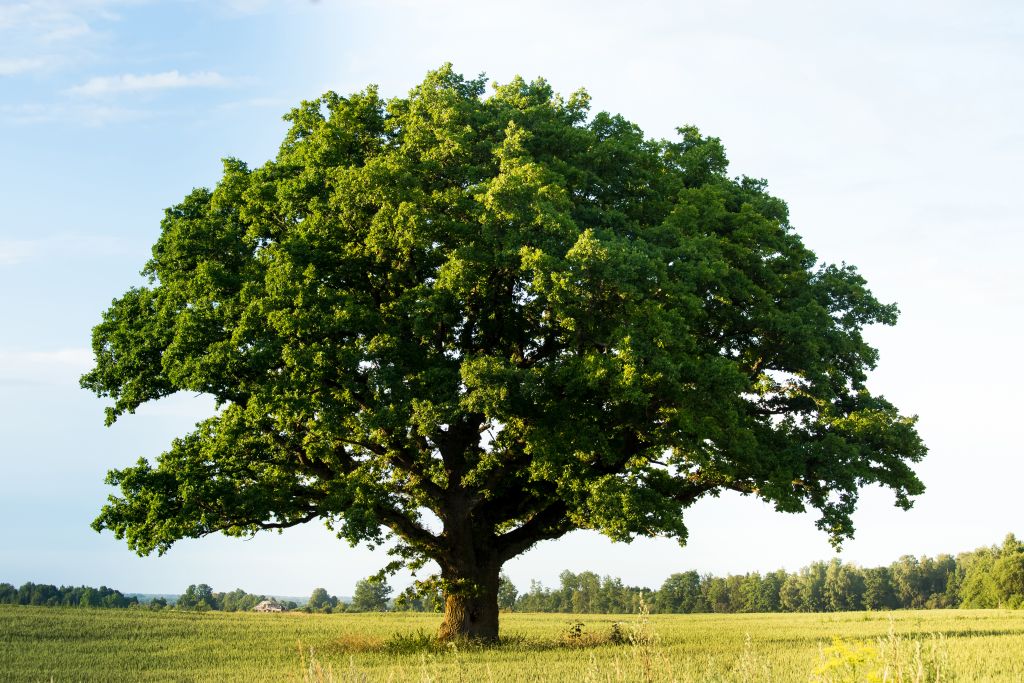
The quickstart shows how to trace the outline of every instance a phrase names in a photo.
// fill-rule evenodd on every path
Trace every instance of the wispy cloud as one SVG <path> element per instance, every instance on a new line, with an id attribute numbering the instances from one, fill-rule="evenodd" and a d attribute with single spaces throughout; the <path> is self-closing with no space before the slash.
<path id="1" fill-rule="evenodd" d="M 92 30 L 88 24 L 83 21 L 79 21 L 76 23 L 70 23 L 58 26 L 47 32 L 41 36 L 40 41 L 44 43 L 52 43 L 71 40 L 77 38 L 90 34 Z"/>
<path id="2" fill-rule="evenodd" d="M 48 59 L 41 57 L 34 57 L 32 58 L 24 58 L 0 59 L 0 76 L 10 76 L 41 69 L 47 65 Z"/>
<path id="3" fill-rule="evenodd" d="M 151 91 L 195 87 L 222 87 L 230 82 L 217 72 L 207 71 L 185 74 L 173 70 L 161 73 L 140 75 L 126 74 L 91 78 L 83 84 L 70 88 L 69 93 L 85 96 L 99 96 L 118 93 Z"/>
<path id="4" fill-rule="evenodd" d="M 0 30 L 12 29 L 22 33 L 31 33 L 37 36 L 59 29 L 77 25 L 88 25 L 88 19 L 116 20 L 119 18 L 114 9 L 119 6 L 143 4 L 138 0 L 23 0 L 22 2 L 6 3 L 0 6 Z"/>
<path id="5" fill-rule="evenodd" d="M 110 37 L 103 28 L 120 19 L 114 10 L 121 6 L 136 4 L 144 0 L 24 0 L 18 1 L 0 0 L 0 76 L 13 76 L 46 68 L 53 70 L 79 66 L 93 57 L 95 47 Z"/>
<path id="6" fill-rule="evenodd" d="M 231 12 L 237 14 L 248 15 L 260 13 L 265 10 L 270 4 L 270 0 L 223 0 L 223 5 Z"/>
<path id="7" fill-rule="evenodd" d="M 156 117 L 155 112 L 145 109 L 111 106 L 88 105 L 71 109 L 68 118 L 73 117 L 79 122 L 87 126 L 96 127 L 111 124 L 121 124 L 147 120 Z"/>
<path id="8" fill-rule="evenodd" d="M 32 256 L 36 249 L 36 245 L 32 241 L 24 240 L 0 240 L 0 266 L 4 266 L 15 265 L 23 262 Z"/>

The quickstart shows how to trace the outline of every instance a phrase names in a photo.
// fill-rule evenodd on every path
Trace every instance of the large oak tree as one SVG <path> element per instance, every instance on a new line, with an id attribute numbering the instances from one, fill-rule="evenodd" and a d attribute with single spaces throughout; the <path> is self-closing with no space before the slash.
<path id="1" fill-rule="evenodd" d="M 407 562 L 437 561 L 447 600 L 440 637 L 497 638 L 499 568 L 539 541 L 590 528 L 617 540 L 658 533 L 686 540 L 685 509 L 725 489 L 758 496 L 786 513 L 817 509 L 820 527 L 836 541 L 852 535 L 851 514 L 864 484 L 889 486 L 904 509 L 924 488 L 909 466 L 926 453 L 913 421 L 864 385 L 878 354 L 861 336 L 865 325 L 895 323 L 896 307 L 876 301 L 854 267 L 820 264 L 788 223 L 787 208 L 760 180 L 730 177 L 720 140 L 683 127 L 675 141 L 646 139 L 638 126 L 615 114 L 590 114 L 584 91 L 561 99 L 544 80 L 513 80 L 487 96 L 484 79 L 468 80 L 446 67 L 429 74 L 407 97 L 383 100 L 372 87 L 346 98 L 331 92 L 288 113 L 291 126 L 276 158 L 255 169 L 229 158 L 215 190 L 197 189 L 167 211 L 142 285 L 115 300 L 94 331 L 95 368 L 83 377 L 82 386 L 113 400 L 106 421 L 180 390 L 215 396 L 219 410 L 155 459 L 110 472 L 107 483 L 120 487 L 93 524 L 112 531 L 138 553 L 164 552 L 178 539 L 216 533 L 246 535 L 322 519 L 352 544 L 396 538 L 395 552 Z"/>

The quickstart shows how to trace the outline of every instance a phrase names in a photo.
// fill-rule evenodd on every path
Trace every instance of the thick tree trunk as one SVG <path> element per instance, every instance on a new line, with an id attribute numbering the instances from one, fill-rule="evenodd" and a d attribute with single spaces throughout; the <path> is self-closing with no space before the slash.
<path id="1" fill-rule="evenodd" d="M 500 564 L 495 557 L 489 557 L 479 564 L 460 563 L 442 567 L 442 577 L 449 588 L 446 593 L 444 618 L 438 633 L 439 640 L 446 641 L 465 639 L 493 642 L 498 641 L 499 625 L 498 592 Z"/>

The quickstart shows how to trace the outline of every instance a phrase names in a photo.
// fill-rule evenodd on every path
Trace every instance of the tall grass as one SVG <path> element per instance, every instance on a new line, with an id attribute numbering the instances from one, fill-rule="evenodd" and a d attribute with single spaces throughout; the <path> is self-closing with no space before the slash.
<path id="1" fill-rule="evenodd" d="M 432 639 L 438 616 L 419 614 L 280 614 L 276 615 L 95 610 L 0 606 L 0 681 L 303 681 L 328 682 L 428 681 L 432 683 L 492 681 L 500 683 L 543 681 L 629 681 L 825 683 L 856 681 L 892 683 L 1024 681 L 1024 612 L 962 610 L 882 613 L 719 615 L 593 615 L 503 614 L 501 646 L 439 645 Z"/>

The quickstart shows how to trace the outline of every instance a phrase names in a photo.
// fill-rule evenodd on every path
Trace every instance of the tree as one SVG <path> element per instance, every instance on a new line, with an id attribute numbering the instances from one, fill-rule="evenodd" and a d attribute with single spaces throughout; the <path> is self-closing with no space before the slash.
<path id="1" fill-rule="evenodd" d="M 109 472 L 106 482 L 119 488 L 94 521 L 141 554 L 166 551 L 176 540 L 218 532 L 241 536 L 322 519 L 349 543 L 381 543 L 394 534 L 396 563 L 438 562 L 447 602 L 440 637 L 497 638 L 499 573 L 503 564 L 535 544 L 580 529 L 595 529 L 618 541 L 659 533 L 686 541 L 685 509 L 724 490 L 761 497 L 783 512 L 820 511 L 818 525 L 837 543 L 853 534 L 851 518 L 861 486 L 876 483 L 891 488 L 903 509 L 924 489 L 910 467 L 926 453 L 913 421 L 864 385 L 878 354 L 861 336 L 865 325 L 895 323 L 897 307 L 877 301 L 853 266 L 820 264 L 789 224 L 787 206 L 761 180 L 729 177 L 723 145 L 687 126 L 676 141 L 646 139 L 634 123 L 604 112 L 591 116 L 585 91 L 563 100 L 542 80 L 515 79 L 485 97 L 485 79 L 465 79 L 446 65 L 402 98 L 383 100 L 373 87 L 345 98 L 332 92 L 294 108 L 285 118 L 292 124 L 276 157 L 257 169 L 229 158 L 215 190 L 197 189 L 167 211 L 144 274 L 149 280 L 115 300 L 93 332 L 94 366 L 81 385 L 111 400 L 107 424 L 145 403 L 185 390 L 214 396 L 219 410 L 155 459 Z M 438 529 L 425 522 L 425 509 L 437 516 Z"/>
<path id="2" fill-rule="evenodd" d="M 415 611 L 438 612 L 442 611 L 445 602 L 441 586 L 436 576 L 423 580 L 415 581 L 394 599 L 394 609 L 401 611 Z M 499 604 L 501 599 L 501 592 L 499 588 Z M 504 585 L 504 575 L 502 579 Z"/>
<path id="3" fill-rule="evenodd" d="M 511 611 L 515 608 L 516 601 L 518 594 L 518 590 L 512 581 L 503 572 L 499 577 L 499 584 L 497 596 L 498 608 Z"/>
<path id="4" fill-rule="evenodd" d="M 226 594 L 215 594 L 215 600 L 220 605 L 220 609 L 224 611 L 239 611 L 246 612 L 250 611 L 260 602 L 264 599 L 263 596 L 259 596 L 248 593 L 240 588 L 238 588 L 231 592 Z"/>
<path id="5" fill-rule="evenodd" d="M 83 588 L 78 604 L 81 607 L 99 607 L 101 604 L 101 598 L 98 591 L 90 587 Z"/>
<path id="6" fill-rule="evenodd" d="M 996 548 L 979 548 L 972 552 L 959 555 L 959 561 L 963 575 L 960 581 L 960 591 L 961 607 L 974 609 L 999 607 L 1001 602 L 999 591 L 994 574 L 994 567 L 998 557 L 998 552 Z"/>
<path id="7" fill-rule="evenodd" d="M 801 601 L 803 610 L 815 612 L 825 611 L 826 605 L 824 593 L 827 565 L 823 562 L 815 562 L 803 568 L 799 572 L 800 581 Z"/>
<path id="8" fill-rule="evenodd" d="M 925 608 L 944 608 L 953 607 L 957 605 L 956 587 L 950 585 L 954 580 L 956 573 L 956 560 L 948 554 L 940 554 L 934 558 L 926 557 L 922 558 L 920 568 L 922 572 L 921 589 Z"/>
<path id="9" fill-rule="evenodd" d="M 556 606 L 551 591 L 547 589 L 538 581 L 534 579 L 530 581 L 530 588 L 527 593 L 520 596 L 517 601 L 517 607 L 520 611 L 537 612 L 546 612 L 555 611 Z"/>
<path id="10" fill-rule="evenodd" d="M 896 608 L 898 602 L 891 583 L 890 571 L 886 566 L 864 569 L 864 581 L 863 608 L 870 610 L 883 610 Z"/>
<path id="11" fill-rule="evenodd" d="M 1024 544 L 1017 540 L 1013 534 L 1007 534 L 993 567 L 994 578 L 1000 594 L 1000 604 L 1012 608 L 1020 608 L 1024 603 Z"/>
<path id="12" fill-rule="evenodd" d="M 704 597 L 711 611 L 717 613 L 729 613 L 737 611 L 735 601 L 739 596 L 732 593 L 729 577 L 709 577 L 704 581 L 703 586 L 705 593 Z"/>
<path id="13" fill-rule="evenodd" d="M 837 557 L 831 561 L 827 567 L 823 591 L 824 597 L 825 609 L 829 611 L 853 611 L 862 610 L 864 603 L 865 581 L 863 572 L 857 567 L 842 563 Z"/>
<path id="14" fill-rule="evenodd" d="M 312 611 L 331 612 L 338 604 L 338 598 L 334 596 L 329 595 L 325 588 L 315 588 L 312 593 L 307 603 L 307 608 Z"/>
<path id="15" fill-rule="evenodd" d="M 211 587 L 204 583 L 196 585 L 195 584 L 189 585 L 185 592 L 178 599 L 175 606 L 180 609 L 202 611 L 215 610 L 219 607 L 215 598 Z"/>
<path id="16" fill-rule="evenodd" d="M 670 575 L 662 585 L 658 592 L 654 605 L 659 613 L 691 613 L 705 611 L 702 600 L 701 585 L 701 578 L 695 570 Z"/>
<path id="17" fill-rule="evenodd" d="M 569 598 L 572 613 L 599 613 L 604 611 L 599 604 L 600 598 L 601 579 L 597 574 L 591 571 L 585 571 L 575 576 L 575 586 Z"/>
<path id="18" fill-rule="evenodd" d="M 387 611 L 388 602 L 392 589 L 384 580 L 378 577 L 372 577 L 356 582 L 351 608 L 356 611 Z"/>
<path id="19" fill-rule="evenodd" d="M 637 589 L 623 585 L 622 580 L 616 577 L 606 576 L 601 581 L 599 601 L 600 610 L 604 613 L 626 613 L 632 611 L 632 597 Z"/>
<path id="20" fill-rule="evenodd" d="M 761 584 L 761 591 L 758 602 L 760 611 L 769 612 L 777 612 L 781 610 L 781 593 L 782 587 L 787 578 L 787 573 L 781 569 L 765 575 Z"/>

